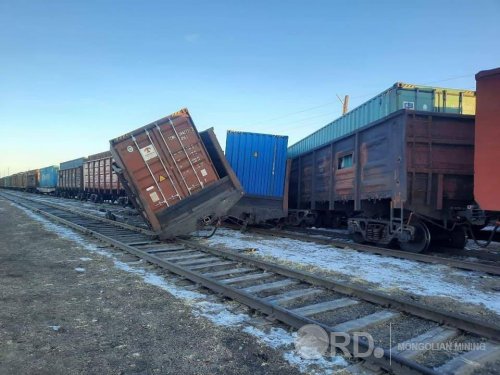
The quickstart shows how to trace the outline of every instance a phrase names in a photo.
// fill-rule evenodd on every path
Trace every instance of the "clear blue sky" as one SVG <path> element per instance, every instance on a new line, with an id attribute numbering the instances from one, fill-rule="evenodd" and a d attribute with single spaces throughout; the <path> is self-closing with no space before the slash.
<path id="1" fill-rule="evenodd" d="M 0 175 L 40 167 L 106 150 L 110 139 L 187 106 L 200 131 L 213 125 L 220 140 L 224 144 L 226 129 L 288 134 L 291 144 L 339 116 L 342 108 L 335 95 L 350 94 L 352 108 L 398 81 L 439 86 L 475 89 L 474 74 L 480 70 L 500 66 L 500 0 L 461 1 L 182 1 L 0 1 Z"/>

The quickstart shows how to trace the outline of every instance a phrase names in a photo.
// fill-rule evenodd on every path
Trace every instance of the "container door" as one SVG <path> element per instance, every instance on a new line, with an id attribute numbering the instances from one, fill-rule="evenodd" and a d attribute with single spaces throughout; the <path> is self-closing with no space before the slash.
<path id="1" fill-rule="evenodd" d="M 146 196 L 150 198 L 150 205 L 154 211 L 171 206 L 200 190 L 218 179 L 216 172 L 207 156 L 194 128 L 187 120 L 176 124 L 170 121 L 145 130 L 120 143 L 118 151 L 123 162 L 131 172 L 139 190 L 144 191 Z"/>
<path id="2" fill-rule="evenodd" d="M 151 200 L 151 206 L 154 211 L 174 205 L 186 195 L 173 175 L 172 166 L 160 154 L 158 150 L 158 144 L 154 142 L 149 131 L 145 131 L 144 133 L 134 136 L 127 142 L 126 146 L 127 152 L 121 154 L 124 163 L 134 175 L 134 180 L 138 183 L 140 191 L 145 191 L 145 195 Z"/>

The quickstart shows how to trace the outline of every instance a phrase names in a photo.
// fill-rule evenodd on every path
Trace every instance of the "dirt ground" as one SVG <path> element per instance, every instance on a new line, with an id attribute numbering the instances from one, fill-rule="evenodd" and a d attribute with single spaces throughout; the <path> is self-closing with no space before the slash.
<path id="1" fill-rule="evenodd" d="M 191 314 L 189 306 L 157 287 L 145 283 L 137 276 L 114 268 L 112 260 L 89 252 L 75 243 L 45 230 L 41 225 L 0 197 L 0 374 L 233 374 L 275 374 L 279 373 L 294 374 L 299 372 L 283 360 L 281 353 L 261 344 L 254 338 L 235 329 L 218 327 L 203 318 L 196 318 Z"/>

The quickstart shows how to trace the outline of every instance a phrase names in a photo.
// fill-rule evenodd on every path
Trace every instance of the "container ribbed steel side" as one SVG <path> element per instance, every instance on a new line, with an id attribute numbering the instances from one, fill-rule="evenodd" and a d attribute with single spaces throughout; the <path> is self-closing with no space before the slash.
<path id="1" fill-rule="evenodd" d="M 228 131 L 227 133 L 225 154 L 228 161 L 235 172 L 243 187 L 246 194 L 262 196 L 279 197 L 283 197 L 286 173 L 286 166 L 288 137 L 268 134 L 263 134 L 246 132 Z"/>
<path id="2" fill-rule="evenodd" d="M 288 157 L 293 158 L 310 151 L 329 142 L 352 132 L 370 123 L 385 117 L 401 109 L 446 113 L 475 115 L 476 96 L 474 91 L 423 86 L 404 83 L 397 83 L 388 89 L 303 139 L 288 148 Z"/>
<path id="3" fill-rule="evenodd" d="M 82 157 L 76 159 L 60 163 L 60 170 L 74 169 L 75 168 L 82 167 L 83 163 L 85 162 L 86 158 Z"/>
<path id="4" fill-rule="evenodd" d="M 40 171 L 40 176 L 39 187 L 41 188 L 45 188 L 54 189 L 57 187 L 58 177 L 59 166 L 48 166 L 50 167 L 41 168 Z"/>

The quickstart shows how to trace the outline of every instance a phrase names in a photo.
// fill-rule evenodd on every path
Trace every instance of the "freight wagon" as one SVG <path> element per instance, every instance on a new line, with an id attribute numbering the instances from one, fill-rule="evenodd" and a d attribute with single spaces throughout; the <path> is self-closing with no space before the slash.
<path id="1" fill-rule="evenodd" d="M 3 179 L 4 183 L 3 181 L 3 187 L 8 189 L 12 188 L 11 179 L 12 181 L 12 176 L 5 176 Z"/>
<path id="2" fill-rule="evenodd" d="M 86 159 L 84 157 L 60 163 L 58 181 L 58 187 L 57 191 L 58 195 L 63 197 L 74 198 L 82 198 L 84 190 L 83 181 L 83 165 Z"/>
<path id="3" fill-rule="evenodd" d="M 237 219 L 246 225 L 262 224 L 269 221 L 276 222 L 287 217 L 288 211 L 288 188 L 287 147 L 288 137 L 274 135 L 232 131 L 227 131 L 225 154 L 228 161 L 242 185 L 244 191 L 244 195 L 229 212 L 228 215 Z"/>
<path id="4" fill-rule="evenodd" d="M 473 203 L 474 116 L 435 113 L 407 110 L 400 110 L 301 155 L 292 159 L 290 183 L 290 207 L 299 212 L 312 212 L 320 225 L 333 226 L 348 217 L 348 228 L 356 241 L 387 245 L 396 241 L 404 251 L 417 252 L 425 251 L 432 239 L 445 241 L 454 247 L 464 247 L 466 238 L 465 233 L 461 226 L 469 215 L 466 208 Z"/>
<path id="5" fill-rule="evenodd" d="M 52 194 L 56 191 L 57 187 L 58 177 L 59 166 L 47 166 L 49 167 L 42 168 L 38 171 L 40 172 L 39 183 L 37 190 L 42 193 L 48 194 Z"/>
<path id="6" fill-rule="evenodd" d="M 11 188 L 11 175 L 3 177 L 0 180 L 1 187 L 8 189 Z"/>
<path id="7" fill-rule="evenodd" d="M 34 193 L 36 192 L 38 187 L 39 187 L 40 171 L 39 169 L 35 169 L 27 172 L 27 189 L 25 189 L 29 192 Z"/>
<path id="8" fill-rule="evenodd" d="M 485 210 L 500 212 L 500 176 L 498 163 L 500 160 L 500 68 L 480 72 L 476 75 L 477 87 L 477 109 L 475 137 L 476 146 L 475 151 L 475 170 L 474 181 L 475 185 L 474 192 L 476 200 L 480 207 Z"/>
<path id="9" fill-rule="evenodd" d="M 106 151 L 100 153 L 88 156 L 87 160 L 83 164 L 83 181 L 84 197 L 94 202 L 113 201 L 126 201 L 126 194 L 121 184 L 117 175 L 112 167 L 113 162 L 113 158 L 110 151 Z"/>
<path id="10" fill-rule="evenodd" d="M 241 197 L 243 193 L 239 182 L 224 156 L 212 129 L 199 134 L 186 108 L 180 111 L 110 141 L 112 154 L 116 162 L 115 168 L 126 191 L 133 204 L 154 230 L 164 239 L 187 234 L 202 226 L 218 222 Z"/>
<path id="11" fill-rule="evenodd" d="M 27 189 L 27 172 L 21 172 L 15 174 L 11 176 L 11 185 L 10 187 L 17 190 L 23 190 L 23 191 Z"/>
<path id="12" fill-rule="evenodd" d="M 288 148 L 288 158 L 294 158 L 302 154 L 307 153 L 318 147 L 329 143 L 334 139 L 344 136 L 368 124 L 383 118 L 401 109 L 445 113 L 475 115 L 475 92 L 473 91 L 416 85 L 398 82 L 388 89 L 303 139 Z"/>

